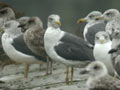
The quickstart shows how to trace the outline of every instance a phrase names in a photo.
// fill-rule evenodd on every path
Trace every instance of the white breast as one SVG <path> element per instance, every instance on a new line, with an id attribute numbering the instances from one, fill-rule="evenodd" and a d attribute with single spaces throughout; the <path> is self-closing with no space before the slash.
<path id="1" fill-rule="evenodd" d="M 114 69 L 112 63 L 111 57 L 109 53 L 108 55 L 109 50 L 111 50 L 111 48 L 112 42 L 108 42 L 110 43 L 100 44 L 95 44 L 93 52 L 95 59 L 96 60 L 102 61 L 106 66 L 108 70 L 109 73 L 113 75 L 114 73 Z"/>
<path id="2" fill-rule="evenodd" d="M 5 32 L 2 36 L 2 42 L 3 48 L 5 52 L 11 59 L 12 60 L 19 63 L 40 63 L 40 61 L 35 58 L 35 57 L 24 54 L 16 50 L 11 44 L 13 40 L 11 40 L 13 39 L 7 36 L 10 36 L 6 33 Z"/>

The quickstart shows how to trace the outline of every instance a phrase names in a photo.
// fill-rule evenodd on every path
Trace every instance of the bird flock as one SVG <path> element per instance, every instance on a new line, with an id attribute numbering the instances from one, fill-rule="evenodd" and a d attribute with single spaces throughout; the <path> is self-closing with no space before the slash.
<path id="1" fill-rule="evenodd" d="M 74 75 L 74 67 L 83 68 L 85 69 L 79 73 L 82 74 L 89 74 L 89 76 L 86 85 L 89 90 L 120 90 L 120 79 L 119 81 L 120 75 L 120 14 L 118 10 L 116 9 L 112 9 L 106 10 L 103 14 L 99 11 L 93 11 L 89 13 L 86 17 L 82 18 L 77 21 L 78 23 L 87 22 L 84 29 L 83 34 L 84 38 L 79 37 L 70 33 L 64 31 L 60 29 L 61 24 L 60 20 L 60 16 L 56 14 L 52 14 L 48 16 L 47 23 L 47 29 L 44 29 L 43 24 L 40 18 L 36 16 L 32 17 L 26 16 L 24 16 L 18 19 L 15 18 L 15 14 L 13 10 L 12 9 L 8 7 L 3 7 L 5 8 L 0 9 L 0 28 L 2 47 L 5 53 L 9 58 L 17 63 L 21 63 L 25 64 L 25 68 L 24 77 L 26 78 L 28 77 L 29 65 L 32 64 L 46 64 L 46 75 L 51 74 L 52 74 L 52 62 L 57 62 L 62 64 L 66 66 L 66 84 L 72 84 L 73 79 Z M 71 73 L 70 73 L 69 68 L 71 68 Z M 71 77 L 69 77 L 69 73 L 71 74 Z"/>

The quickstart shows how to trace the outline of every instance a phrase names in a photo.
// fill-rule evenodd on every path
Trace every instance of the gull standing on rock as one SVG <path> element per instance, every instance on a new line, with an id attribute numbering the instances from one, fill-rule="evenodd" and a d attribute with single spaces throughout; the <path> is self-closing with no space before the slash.
<path id="1" fill-rule="evenodd" d="M 86 24 L 83 32 L 84 40 L 88 42 L 88 44 L 90 47 L 94 47 L 94 46 L 95 42 L 94 44 L 95 40 L 95 34 L 100 31 L 105 31 L 105 25 L 104 20 L 95 19 L 101 16 L 103 14 L 101 12 L 97 11 L 93 11 L 91 12 L 84 18 L 79 19 L 78 22 L 78 23 L 87 22 L 87 24 Z"/>
<path id="2" fill-rule="evenodd" d="M 72 34 L 65 32 L 60 29 L 61 24 L 60 21 L 60 17 L 57 15 L 53 14 L 48 17 L 48 26 L 44 36 L 44 43 L 46 52 L 52 60 L 53 60 L 60 63 L 64 64 L 66 67 L 66 82 L 68 85 L 69 81 L 69 77 L 68 79 L 69 73 L 69 67 L 71 67 L 71 79 L 70 83 L 72 83 L 74 70 L 74 67 L 83 67 L 89 63 L 94 60 L 93 53 L 92 49 L 88 47 L 87 42 L 86 42 L 80 38 Z"/>

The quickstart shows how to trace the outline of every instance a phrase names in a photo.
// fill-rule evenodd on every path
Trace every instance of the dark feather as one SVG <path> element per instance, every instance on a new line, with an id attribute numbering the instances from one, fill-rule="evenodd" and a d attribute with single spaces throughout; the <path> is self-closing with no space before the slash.
<path id="1" fill-rule="evenodd" d="M 45 63 L 47 61 L 46 58 L 41 56 L 37 55 L 30 50 L 26 45 L 23 38 L 23 35 L 18 36 L 20 37 L 14 38 L 14 39 L 12 44 L 16 50 L 24 54 L 28 55 L 33 56 L 39 60 L 43 60 Z"/>
<path id="2" fill-rule="evenodd" d="M 69 60 L 85 61 L 88 61 L 86 60 L 90 61 L 94 60 L 93 54 L 93 50 L 87 46 L 87 43 L 83 40 L 71 34 L 67 33 L 66 33 L 60 41 L 62 42 L 60 44 L 55 46 L 54 48 L 57 54 L 62 57 Z"/>
<path id="3" fill-rule="evenodd" d="M 118 51 L 116 50 L 118 49 L 111 49 L 108 53 L 108 54 L 112 54 Z"/>
<path id="4" fill-rule="evenodd" d="M 86 37 L 87 41 L 91 44 L 94 45 L 95 39 L 95 34 L 100 31 L 105 31 L 105 25 L 106 27 L 105 23 L 98 23 L 100 24 L 96 24 L 91 27 L 88 28 L 88 33 L 87 31 Z"/>

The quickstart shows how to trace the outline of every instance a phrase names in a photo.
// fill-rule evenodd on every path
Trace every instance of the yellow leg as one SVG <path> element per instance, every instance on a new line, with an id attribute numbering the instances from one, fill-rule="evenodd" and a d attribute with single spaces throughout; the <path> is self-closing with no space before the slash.
<path id="1" fill-rule="evenodd" d="M 28 77 L 29 65 L 30 64 L 25 64 L 25 66 L 24 77 L 27 78 Z"/>
<path id="2" fill-rule="evenodd" d="M 69 84 L 69 67 L 67 65 L 66 70 L 66 84 Z"/>
<path id="3" fill-rule="evenodd" d="M 70 84 L 72 84 L 74 73 L 74 67 L 71 67 L 71 79 Z"/>

